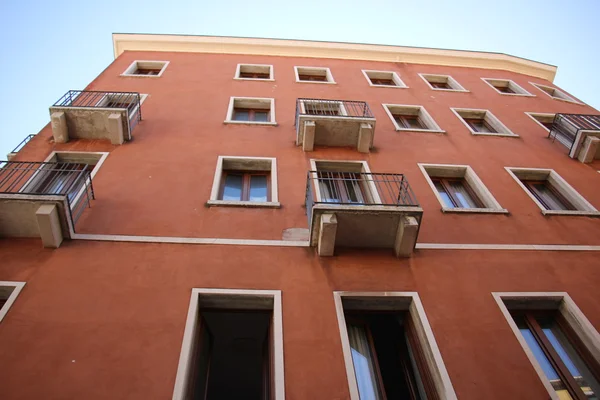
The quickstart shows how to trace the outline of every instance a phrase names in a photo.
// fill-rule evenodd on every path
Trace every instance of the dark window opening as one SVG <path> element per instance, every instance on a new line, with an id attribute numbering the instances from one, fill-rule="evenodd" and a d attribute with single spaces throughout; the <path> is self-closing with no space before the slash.
<path id="1" fill-rule="evenodd" d="M 600 367 L 593 360 L 585 350 L 582 344 L 563 317 L 557 311 L 527 311 L 511 311 L 512 316 L 527 344 L 559 398 L 563 399 L 586 400 L 594 400 L 600 397 L 600 385 L 599 381 Z"/>
<path id="2" fill-rule="evenodd" d="M 269 110 L 265 109 L 260 109 L 238 108 L 234 108 L 233 113 L 233 120 L 238 121 L 244 121 L 265 122 L 269 122 L 270 114 Z"/>
<path id="3" fill-rule="evenodd" d="M 366 181 L 362 179 L 361 174 L 357 173 L 341 172 L 317 171 L 320 193 L 322 202 L 337 203 L 353 203 L 364 204 L 369 203 L 365 194 L 369 192 L 366 186 Z"/>
<path id="4" fill-rule="evenodd" d="M 452 89 L 448 83 L 446 82 L 429 82 L 432 87 L 438 89 Z"/>
<path id="5" fill-rule="evenodd" d="M 393 79 L 389 78 L 370 78 L 372 84 L 375 85 L 376 85 L 397 86 Z"/>
<path id="6" fill-rule="evenodd" d="M 223 172 L 223 176 L 221 184 L 220 199 L 228 201 L 241 201 L 264 202 L 270 201 L 270 171 L 231 171 L 227 170 Z"/>
<path id="7" fill-rule="evenodd" d="M 511 94 L 516 94 L 516 92 L 511 88 L 507 85 L 508 86 L 494 86 L 496 89 L 502 93 Z"/>
<path id="8" fill-rule="evenodd" d="M 84 182 L 84 169 L 91 170 L 86 164 L 74 163 L 57 163 L 46 169 L 43 168 L 39 170 L 39 178 L 33 180 L 30 187 L 28 187 L 28 192 L 42 194 L 67 194 L 70 200 L 74 199 Z"/>
<path id="9" fill-rule="evenodd" d="M 323 102 L 314 103 L 310 103 L 304 102 L 304 110 L 306 114 L 311 115 L 321 115 L 338 116 L 343 115 L 340 108 L 340 103 L 336 102 L 327 102 L 323 101 Z"/>
<path id="10" fill-rule="evenodd" d="M 548 210 L 576 210 L 576 208 L 551 184 L 546 180 L 542 181 L 528 180 L 521 180 L 526 187 L 543 206 Z"/>
<path id="11" fill-rule="evenodd" d="M 201 315 L 200 329 L 195 345 L 196 350 L 192 357 L 194 364 L 190 385 L 191 399 L 199 400 L 243 399 L 254 400 L 270 399 L 271 377 L 270 331 L 271 327 L 272 311 L 234 310 L 202 310 Z"/>
<path id="12" fill-rule="evenodd" d="M 456 178 L 452 179 L 444 178 L 431 178 L 438 193 L 442 199 L 445 207 L 452 208 L 484 208 L 484 206 L 468 184 L 463 178 Z"/>
<path id="13" fill-rule="evenodd" d="M 134 73 L 136 75 L 158 75 L 160 72 L 162 68 L 154 69 L 156 68 L 137 68 Z"/>
<path id="14" fill-rule="evenodd" d="M 424 365 L 419 352 L 413 347 L 419 345 L 415 341 L 416 337 L 411 329 L 406 326 L 405 313 L 383 312 L 346 312 L 345 316 L 355 375 L 359 392 L 360 399 L 405 399 L 416 400 L 426 398 L 426 390 L 423 385 L 419 368 Z"/>
<path id="15" fill-rule="evenodd" d="M 409 129 L 428 129 L 425 123 L 416 115 L 407 115 L 393 114 L 394 120 L 399 124 L 400 128 Z"/>
<path id="16" fill-rule="evenodd" d="M 327 82 L 327 76 L 325 75 L 315 75 L 299 74 L 299 80 L 302 81 L 314 81 Z"/>
<path id="17" fill-rule="evenodd" d="M 268 73 L 248 72 L 240 72 L 239 76 L 240 78 L 255 79 L 270 79 L 270 74 Z"/>
<path id="18" fill-rule="evenodd" d="M 480 133 L 499 133 L 483 118 L 463 118 L 464 121 L 470 126 L 473 131 Z"/>

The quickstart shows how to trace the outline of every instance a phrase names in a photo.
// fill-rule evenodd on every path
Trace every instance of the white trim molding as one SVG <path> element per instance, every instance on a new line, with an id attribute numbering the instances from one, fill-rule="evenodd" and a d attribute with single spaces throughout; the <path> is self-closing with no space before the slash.
<path id="1" fill-rule="evenodd" d="M 596 362 L 600 362 L 600 335 L 566 292 L 493 292 L 492 295 L 515 336 L 539 377 L 552 400 L 560 400 L 557 394 L 524 338 L 508 309 L 557 310 L 565 320 L 583 345 Z"/>
<path id="2" fill-rule="evenodd" d="M 457 108 L 450 108 L 457 117 L 469 131 L 473 136 L 490 136 L 507 137 L 518 138 L 520 135 L 515 134 L 494 115 L 489 110 L 481 109 Z M 479 118 L 483 120 L 497 131 L 492 133 L 477 132 L 472 129 L 464 119 L 465 118 Z"/>
<path id="3" fill-rule="evenodd" d="M 417 163 L 418 166 L 425 177 L 428 184 L 442 207 L 441 210 L 445 213 L 473 213 L 502 214 L 507 214 L 508 210 L 502 207 L 483 183 L 471 167 L 467 165 L 435 164 Z M 484 204 L 485 208 L 452 208 L 446 207 L 443 200 L 431 179 L 432 178 L 462 178 L 466 182 L 477 197 Z"/>
<path id="4" fill-rule="evenodd" d="M 581 105 L 585 105 L 585 104 L 577 100 L 563 91 L 559 89 L 554 87 L 532 82 L 528 82 L 546 95 L 554 99 L 567 102 Z"/>
<path id="5" fill-rule="evenodd" d="M 223 123 L 230 124 L 255 125 L 266 125 L 275 126 L 277 125 L 275 113 L 275 102 L 274 98 L 232 97 L 230 97 L 230 101 L 228 107 L 226 117 Z M 269 121 L 242 121 L 234 120 L 233 117 L 234 109 L 238 107 L 241 108 L 249 108 L 254 109 L 267 110 L 269 114 Z"/>
<path id="6" fill-rule="evenodd" d="M 515 82 L 509 79 L 493 78 L 481 78 L 484 82 L 492 88 L 498 93 L 502 95 L 514 96 L 537 97 L 530 93 L 522 87 Z M 499 90 L 498 87 L 506 87 L 514 93 L 506 93 Z"/>
<path id="7" fill-rule="evenodd" d="M 123 33 L 114 33 L 112 37 L 115 58 L 127 51 L 185 52 L 196 53 L 255 55 L 314 58 L 325 58 L 402 63 L 478 68 L 509 71 L 532 76 L 550 81 L 554 80 L 557 70 L 555 66 L 501 53 L 441 49 L 383 45 L 282 39 L 228 37 L 205 36 Z"/>
<path id="8" fill-rule="evenodd" d="M 278 208 L 281 206 L 278 199 L 277 163 L 276 158 L 270 157 L 255 157 L 233 156 L 218 156 L 217 162 L 210 198 L 206 205 L 213 206 L 232 206 Z M 219 199 L 223 170 L 261 171 L 269 171 L 270 175 L 271 200 L 267 202 L 239 201 L 227 201 Z"/>
<path id="9" fill-rule="evenodd" d="M 468 93 L 469 91 L 467 90 L 450 75 L 437 74 L 419 73 L 418 75 L 424 80 L 428 87 L 432 90 L 450 92 L 461 92 Z M 433 87 L 431 83 L 446 83 L 450 87 L 449 89 L 441 88 L 437 88 Z"/>
<path id="10" fill-rule="evenodd" d="M 213 309 L 253 309 L 272 310 L 271 328 L 272 336 L 270 345 L 272 350 L 270 371 L 272 375 L 273 388 L 272 399 L 277 400 L 285 400 L 284 363 L 282 309 L 281 290 L 275 290 L 224 289 L 206 288 L 194 288 L 192 290 L 180 355 L 172 400 L 182 400 L 187 399 L 188 381 L 193 378 L 189 376 L 192 370 L 193 355 L 200 332 L 201 317 L 200 312 L 204 306 Z"/>
<path id="11" fill-rule="evenodd" d="M 365 70 L 363 68 L 362 72 L 368 82 L 369 86 L 373 87 L 396 88 L 409 88 L 400 78 L 396 72 L 392 71 L 387 71 Z M 388 79 L 392 81 L 395 85 L 389 85 L 373 84 L 371 79 Z"/>
<path id="12" fill-rule="evenodd" d="M 305 83 L 328 84 L 336 84 L 332 74 L 330 68 L 326 67 L 316 67 L 298 66 L 294 66 L 295 78 L 297 83 Z M 306 75 L 325 76 L 326 81 L 316 81 L 300 80 L 300 75 Z"/>
<path id="13" fill-rule="evenodd" d="M 0 323 L 6 315 L 24 286 L 26 282 L 4 281 L 0 281 L 0 298 L 6 300 L 4 305 L 0 309 Z"/>
<path id="14" fill-rule="evenodd" d="M 384 104 L 382 105 L 386 113 L 394 125 L 396 131 L 401 132 L 411 132 L 434 133 L 446 133 L 446 131 L 440 128 L 440 127 L 423 106 L 419 105 Z M 422 123 L 427 127 L 427 129 L 405 128 L 400 127 L 394 117 L 395 114 L 404 115 L 412 115 L 417 116 Z"/>
<path id="15" fill-rule="evenodd" d="M 509 174 L 541 210 L 543 215 L 586 216 L 600 216 L 600 212 L 593 206 L 558 174 L 553 169 L 505 167 L 505 169 Z M 544 206 L 523 183 L 521 179 L 532 180 L 546 181 L 575 207 L 578 210 L 547 210 Z"/>
<path id="16" fill-rule="evenodd" d="M 352 309 L 362 309 L 375 310 L 382 309 L 406 312 L 414 326 L 419 343 L 424 356 L 426 367 L 432 379 L 435 389 L 440 400 L 456 400 L 457 397 L 451 382 L 440 352 L 420 299 L 418 293 L 414 292 L 356 292 L 334 291 L 333 295 L 342 345 L 343 354 L 351 400 L 360 400 L 359 392 L 355 375 L 350 344 L 348 336 L 344 311 L 345 307 L 344 302 L 352 303 Z"/>
<path id="17" fill-rule="evenodd" d="M 235 80 L 240 80 L 263 81 L 274 81 L 274 70 L 273 65 L 261 64 L 237 64 L 236 71 L 234 77 Z M 264 79 L 260 78 L 248 78 L 240 77 L 241 73 L 263 73 L 269 74 L 269 78 Z"/>
<path id="18" fill-rule="evenodd" d="M 161 77 L 170 62 L 168 61 L 139 60 L 135 60 L 130 65 L 120 76 L 132 77 L 136 77 L 157 78 Z M 140 68 L 159 69 L 159 73 L 156 75 L 149 75 L 135 74 L 135 71 Z"/>

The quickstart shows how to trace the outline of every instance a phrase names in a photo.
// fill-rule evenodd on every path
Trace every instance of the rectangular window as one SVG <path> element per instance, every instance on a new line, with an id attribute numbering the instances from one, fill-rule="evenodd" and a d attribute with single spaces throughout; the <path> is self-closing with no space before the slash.
<path id="1" fill-rule="evenodd" d="M 482 118 L 464 118 L 464 121 L 470 126 L 473 131 L 480 133 L 497 133 L 497 131 L 486 121 Z"/>
<path id="2" fill-rule="evenodd" d="M 28 185 L 27 190 L 30 193 L 45 194 L 53 194 L 62 195 L 67 194 L 70 201 L 72 201 L 81 189 L 85 181 L 86 177 L 90 172 L 94 168 L 82 163 L 59 163 L 40 169 L 35 180 Z"/>
<path id="3" fill-rule="evenodd" d="M 265 202 L 270 201 L 269 193 L 270 173 L 266 171 L 265 172 L 255 171 L 250 172 L 246 171 L 226 171 L 223 171 L 223 179 L 220 200 L 231 201 L 242 201 Z"/>
<path id="4" fill-rule="evenodd" d="M 164 72 L 166 68 L 169 63 L 168 61 L 146 61 L 136 60 L 125 70 L 121 76 L 160 77 Z"/>
<path id="5" fill-rule="evenodd" d="M 323 67 L 305 67 L 295 66 L 294 68 L 297 82 L 310 82 L 331 83 L 335 83 L 333 77 L 329 68 Z"/>
<path id="6" fill-rule="evenodd" d="M 394 119 L 398 124 L 401 128 L 408 129 L 429 129 L 417 115 L 403 115 L 393 114 Z"/>
<path id="7" fill-rule="evenodd" d="M 431 89 L 436 90 L 450 91 L 461 92 L 468 92 L 465 88 L 460 85 L 455 79 L 448 75 L 426 74 L 420 73 L 419 75 L 428 85 Z"/>
<path id="8" fill-rule="evenodd" d="M 370 86 L 396 87 L 397 88 L 407 88 L 407 87 L 395 71 L 391 71 L 362 70 L 362 71 L 368 82 Z"/>
<path id="9" fill-rule="evenodd" d="M 555 391 L 560 399 L 587 400 L 600 398 L 600 384 L 598 378 L 599 371 L 593 371 L 584 360 L 585 352 L 572 339 L 575 335 L 562 316 L 557 311 L 543 311 L 521 310 L 519 311 L 511 311 L 511 315 L 526 343 Z"/>
<path id="10" fill-rule="evenodd" d="M 452 208 L 483 208 L 484 206 L 469 186 L 464 179 L 430 178 L 432 181 L 438 193 L 442 199 L 445 207 Z"/>
<path id="11" fill-rule="evenodd" d="M 451 109 L 470 131 L 472 135 L 483 135 L 509 137 L 519 137 L 519 135 L 515 134 L 494 115 L 489 110 L 477 109 L 451 108 Z"/>
<path id="12" fill-rule="evenodd" d="M 238 64 L 236 70 L 235 74 L 234 79 L 257 80 L 273 80 L 273 65 L 253 64 Z"/>
<path id="13" fill-rule="evenodd" d="M 485 82 L 501 94 L 507 95 L 526 96 L 534 96 L 527 91 L 522 87 L 515 82 L 511 80 L 507 79 L 491 78 L 480 78 Z"/>
<path id="14" fill-rule="evenodd" d="M 231 97 L 227 111 L 226 118 L 224 122 L 230 124 L 245 124 L 268 125 L 276 125 L 275 116 L 275 103 L 273 98 L 257 98 L 235 97 Z"/>
<path id="15" fill-rule="evenodd" d="M 521 180 L 526 187 L 547 210 L 575 210 L 577 209 L 546 180 L 541 180 L 537 181 L 531 180 Z"/>
<path id="16" fill-rule="evenodd" d="M 509 87 L 507 86 L 494 86 L 496 89 L 502 93 L 511 94 L 515 94 L 516 92 Z"/>
<path id="17" fill-rule="evenodd" d="M 396 131 L 413 131 L 422 132 L 445 133 L 435 121 L 423 106 L 415 105 L 382 104 L 386 112 L 394 124 Z"/>
<path id="18" fill-rule="evenodd" d="M 269 111 L 264 109 L 258 109 L 238 108 L 234 108 L 233 116 L 233 120 L 238 121 L 268 122 L 269 122 Z"/>

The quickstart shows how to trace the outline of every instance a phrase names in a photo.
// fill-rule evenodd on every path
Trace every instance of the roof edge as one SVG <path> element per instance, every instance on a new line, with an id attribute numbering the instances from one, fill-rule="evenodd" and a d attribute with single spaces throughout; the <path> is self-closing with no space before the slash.
<path id="1" fill-rule="evenodd" d="M 439 65 L 507 70 L 553 81 L 557 71 L 556 66 L 502 53 L 418 47 L 371 44 L 284 39 L 189 35 L 163 34 L 113 33 L 113 49 L 115 59 L 125 51 L 154 51 L 177 52 L 218 53 L 297 57 L 345 59 Z"/>

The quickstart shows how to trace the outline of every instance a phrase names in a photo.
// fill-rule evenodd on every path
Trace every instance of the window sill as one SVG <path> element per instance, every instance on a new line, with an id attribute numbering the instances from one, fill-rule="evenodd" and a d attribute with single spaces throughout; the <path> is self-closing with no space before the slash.
<path id="1" fill-rule="evenodd" d="M 121 77 L 128 77 L 147 78 L 159 78 L 161 77 L 160 73 L 159 75 L 150 75 L 126 74 L 120 74 Z"/>
<path id="2" fill-rule="evenodd" d="M 447 132 L 443 130 L 425 129 L 412 129 L 400 128 L 396 128 L 397 133 L 398 132 L 406 132 L 425 133 L 429 133 L 446 134 Z"/>
<path id="3" fill-rule="evenodd" d="M 564 99 L 548 95 L 552 98 L 552 99 L 568 103 L 580 105 L 587 105 L 585 104 L 575 100 L 572 100 Z"/>
<path id="4" fill-rule="evenodd" d="M 470 91 L 469 90 L 453 89 L 434 88 L 433 88 L 430 88 L 430 89 L 435 91 L 450 92 L 457 92 L 466 93 L 470 93 Z"/>
<path id="5" fill-rule="evenodd" d="M 369 84 L 370 87 L 381 88 L 388 88 L 403 89 L 407 89 L 410 87 L 406 86 L 390 85 L 385 85 Z"/>
<path id="6" fill-rule="evenodd" d="M 452 208 L 442 207 L 442 212 L 447 213 L 462 213 L 485 214 L 509 214 L 509 211 L 506 209 L 484 208 Z"/>
<path id="7" fill-rule="evenodd" d="M 596 217 L 600 217 L 600 211 L 576 211 L 554 210 L 545 210 L 545 209 L 541 211 L 543 215 L 552 216 L 575 216 Z"/>
<path id="8" fill-rule="evenodd" d="M 337 84 L 336 82 L 332 82 L 326 81 L 328 82 L 320 81 L 308 81 L 296 80 L 296 83 L 300 83 L 317 84 Z"/>
<path id="9" fill-rule="evenodd" d="M 536 95 L 530 94 L 512 93 L 505 93 L 497 91 L 498 94 L 506 96 L 510 96 L 525 97 L 536 97 Z"/>
<path id="10" fill-rule="evenodd" d="M 206 204 L 210 207 L 214 206 L 237 207 L 263 208 L 280 208 L 281 204 L 278 202 L 263 202 L 241 201 L 237 201 L 215 200 L 209 200 Z"/>
<path id="11" fill-rule="evenodd" d="M 508 133 L 483 133 L 471 131 L 471 134 L 474 136 L 487 136 L 500 137 L 504 137 L 519 138 L 520 136 L 516 134 Z"/>
<path id="12" fill-rule="evenodd" d="M 275 81 L 275 79 L 271 78 L 267 79 L 259 78 L 241 78 L 235 77 L 237 78 L 233 78 L 234 80 L 249 81 Z"/>
<path id="13" fill-rule="evenodd" d="M 227 124 L 247 125 L 255 125 L 272 126 L 276 126 L 279 125 L 275 122 L 265 122 L 247 121 L 243 121 L 225 120 L 224 123 Z"/>

